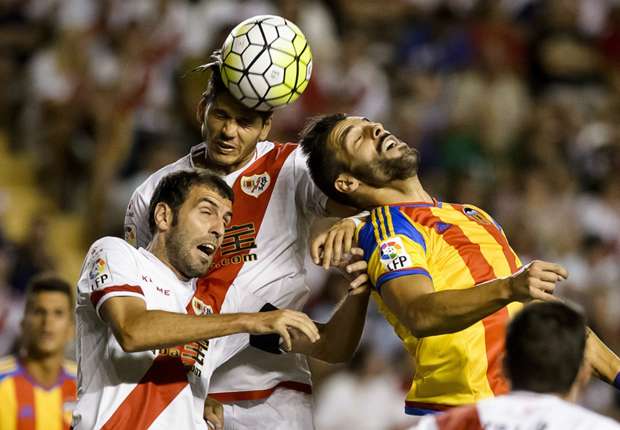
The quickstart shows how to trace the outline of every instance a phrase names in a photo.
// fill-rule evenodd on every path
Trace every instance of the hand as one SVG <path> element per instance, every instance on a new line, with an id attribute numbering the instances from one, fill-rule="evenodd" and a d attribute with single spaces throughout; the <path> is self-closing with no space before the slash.
<path id="1" fill-rule="evenodd" d="M 207 423 L 208 427 L 215 430 L 223 430 L 224 426 L 224 415 L 223 406 L 220 402 L 216 400 L 211 398 L 207 398 L 204 405 L 203 417 Z"/>
<path id="2" fill-rule="evenodd" d="M 348 292 L 351 295 L 355 295 L 363 293 L 367 291 L 369 286 L 368 282 L 369 278 L 367 272 L 367 263 L 363 258 L 364 252 L 361 248 L 353 247 L 351 249 L 350 254 L 346 254 L 340 264 L 339 267 L 344 273 L 345 278 L 350 281 Z"/>
<path id="3" fill-rule="evenodd" d="M 348 218 L 344 218 L 334 224 L 327 230 L 315 236 L 311 241 L 311 256 L 315 264 L 322 265 L 324 269 L 329 269 L 330 265 L 338 265 L 344 253 L 349 253 L 352 246 L 356 227 L 355 222 Z"/>
<path id="4" fill-rule="evenodd" d="M 512 299 L 518 301 L 528 301 L 534 299 L 538 299 L 546 301 L 560 301 L 560 299 L 552 295 L 557 282 L 564 280 L 568 277 L 568 273 L 566 269 L 558 264 L 536 260 L 524 266 L 520 270 L 509 277 L 509 286 Z"/>
<path id="5" fill-rule="evenodd" d="M 267 334 L 276 333 L 280 335 L 284 343 L 284 350 L 291 351 L 292 347 L 292 343 L 289 330 L 294 329 L 298 330 L 302 333 L 314 344 L 320 337 L 318 329 L 313 321 L 304 313 L 287 309 L 272 311 L 251 314 L 247 324 L 247 331 L 251 334 Z"/>

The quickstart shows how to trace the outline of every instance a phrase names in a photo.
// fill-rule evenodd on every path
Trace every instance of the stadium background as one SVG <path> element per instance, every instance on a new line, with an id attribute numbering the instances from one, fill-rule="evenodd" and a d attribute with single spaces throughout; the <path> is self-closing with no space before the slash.
<path id="1" fill-rule="evenodd" d="M 342 110 L 379 120 L 399 136 L 422 151 L 422 181 L 441 200 L 473 203 L 487 209 L 498 219 L 522 259 L 543 258 L 563 263 L 571 272 L 560 293 L 583 305 L 595 330 L 616 352 L 620 352 L 620 0 L 450 0 L 263 1 L 249 0 L 0 0 L 0 319 L 0 355 L 10 351 L 18 337 L 23 290 L 31 275 L 51 269 L 75 283 L 85 249 L 92 240 L 106 234 L 121 235 L 124 209 L 133 189 L 157 168 L 182 156 L 191 145 L 201 141 L 194 109 L 208 77 L 190 70 L 204 61 L 235 24 L 252 15 L 267 13 L 282 15 L 298 24 L 307 36 L 314 53 L 314 69 L 310 87 L 297 104 L 276 113 L 271 140 L 293 140 L 308 115 Z M 375 311 L 370 312 L 361 353 L 349 367 L 317 366 L 317 428 L 392 428 L 401 426 L 403 384 L 410 370 L 396 338 Z M 620 400 L 608 386 L 593 381 L 582 402 L 595 410 L 620 418 Z M 323 320 L 342 291 L 316 289 L 307 311 Z"/>

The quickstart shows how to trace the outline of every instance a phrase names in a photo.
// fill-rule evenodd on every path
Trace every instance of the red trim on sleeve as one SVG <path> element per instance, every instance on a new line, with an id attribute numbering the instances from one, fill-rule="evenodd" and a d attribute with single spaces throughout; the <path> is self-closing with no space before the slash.
<path id="1" fill-rule="evenodd" d="M 118 286 L 114 286 L 108 287 L 93 291 L 90 295 L 90 299 L 92 304 L 96 308 L 101 299 L 107 294 L 115 292 L 130 292 L 142 295 L 143 296 L 144 294 L 140 286 L 123 285 Z"/>

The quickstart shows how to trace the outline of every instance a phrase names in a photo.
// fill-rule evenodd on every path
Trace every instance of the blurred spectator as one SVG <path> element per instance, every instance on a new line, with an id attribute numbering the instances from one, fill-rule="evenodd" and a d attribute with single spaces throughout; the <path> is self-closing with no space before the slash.
<path id="1" fill-rule="evenodd" d="M 10 283 L 19 294 L 24 294 L 28 284 L 34 276 L 43 272 L 55 270 L 55 263 L 46 246 L 49 242 L 49 227 L 48 220 L 43 216 L 35 216 L 30 223 L 30 228 L 24 240 L 16 246 L 14 264 L 12 272 L 10 276 Z"/>

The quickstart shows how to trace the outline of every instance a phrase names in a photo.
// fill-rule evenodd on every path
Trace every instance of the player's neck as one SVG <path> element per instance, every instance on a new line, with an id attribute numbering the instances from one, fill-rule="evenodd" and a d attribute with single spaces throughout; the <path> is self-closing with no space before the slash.
<path id="1" fill-rule="evenodd" d="M 391 181 L 388 187 L 378 189 L 374 189 L 373 193 L 368 193 L 369 199 L 373 206 L 377 206 L 408 202 L 433 202 L 431 195 L 426 192 L 423 187 L 417 176 L 405 180 Z"/>
<path id="2" fill-rule="evenodd" d="M 149 244 L 146 249 L 172 271 L 177 277 L 179 279 L 183 281 L 188 281 L 189 279 L 178 270 L 175 267 L 171 262 L 166 251 L 166 247 L 163 241 L 159 235 L 156 235 L 153 239 Z"/>
<path id="3" fill-rule="evenodd" d="M 36 383 L 44 387 L 51 387 L 57 383 L 61 371 L 64 358 L 62 351 L 58 352 L 60 353 L 37 357 L 28 354 L 20 360 L 26 371 Z"/>

